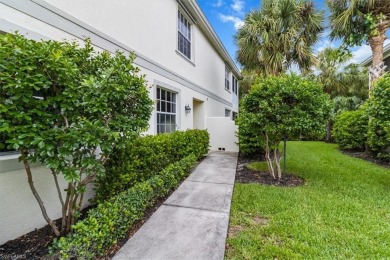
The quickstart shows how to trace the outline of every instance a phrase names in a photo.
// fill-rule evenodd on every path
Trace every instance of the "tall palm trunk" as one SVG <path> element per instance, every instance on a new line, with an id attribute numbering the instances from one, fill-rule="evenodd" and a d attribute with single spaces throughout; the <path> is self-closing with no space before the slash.
<path id="1" fill-rule="evenodd" d="M 369 42 L 373 55 L 371 68 L 370 66 L 370 77 L 369 88 L 371 91 L 374 82 L 382 75 L 383 75 L 385 67 L 384 68 L 383 57 L 383 45 L 386 38 L 385 34 L 385 30 L 381 29 L 378 35 L 374 36 L 372 36 L 369 40 Z"/>

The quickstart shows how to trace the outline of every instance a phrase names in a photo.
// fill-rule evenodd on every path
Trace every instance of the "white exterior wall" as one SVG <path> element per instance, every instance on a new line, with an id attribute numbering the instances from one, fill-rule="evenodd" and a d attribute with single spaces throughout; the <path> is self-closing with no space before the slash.
<path id="1" fill-rule="evenodd" d="M 237 145 L 238 141 L 236 134 L 238 130 L 238 127 L 235 122 L 225 117 L 207 117 L 206 120 L 206 126 L 211 138 L 210 137 L 210 142 L 211 150 L 216 150 L 223 149 L 227 151 L 238 152 L 239 150 Z"/>
<path id="2" fill-rule="evenodd" d="M 135 62 L 145 76 L 150 87 L 150 97 L 155 100 L 157 86 L 177 92 L 177 130 L 194 129 L 194 111 L 186 113 L 183 107 L 188 103 L 192 109 L 194 100 L 202 102 L 202 110 L 195 120 L 200 121 L 199 115 L 203 116 L 202 126 L 208 129 L 211 135 L 212 150 L 219 146 L 218 140 L 232 140 L 232 133 L 226 135 L 227 128 L 222 135 L 217 134 L 219 122 L 230 120 L 224 117 L 226 108 L 238 112 L 238 98 L 224 89 L 225 65 L 228 61 L 221 57 L 221 50 L 217 51 L 210 39 L 200 28 L 199 19 L 192 26 L 192 62 L 177 53 L 177 12 L 180 4 L 175 0 L 137 0 L 127 1 L 85 0 L 81 1 L 51 0 L 37 0 L 33 2 L 29 0 L 2 0 L 0 4 L 0 31 L 11 33 L 17 31 L 34 40 L 78 40 L 82 45 L 82 40 L 85 36 L 90 37 L 94 46 L 97 51 L 106 50 L 113 52 L 118 49 L 127 53 L 133 50 L 137 55 Z M 0 155 L 0 244 L 40 227 L 46 224 L 29 187 L 22 164 L 18 163 L 16 155 L 5 157 Z M 58 198 L 51 174 L 43 167 L 34 167 L 33 172 L 34 181 L 51 218 L 55 219 L 61 217 Z M 156 112 L 154 111 L 149 122 L 150 127 L 146 134 L 156 134 Z M 226 150 L 237 151 L 237 146 L 224 145 Z M 91 188 L 87 197 L 93 196 Z M 219 117 L 214 123 L 212 117 Z M 62 188 L 66 183 L 61 180 Z M 236 131 L 228 124 L 232 131 Z M 194 0 L 182 0 L 190 2 Z"/>

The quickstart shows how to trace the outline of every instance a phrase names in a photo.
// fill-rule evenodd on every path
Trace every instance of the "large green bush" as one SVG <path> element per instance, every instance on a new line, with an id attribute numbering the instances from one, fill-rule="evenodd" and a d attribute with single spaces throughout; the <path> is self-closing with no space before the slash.
<path id="1" fill-rule="evenodd" d="M 67 236 L 63 237 L 56 241 L 51 249 L 52 254 L 56 254 L 60 259 L 68 259 L 72 258 L 79 259 L 92 259 L 96 256 L 104 255 L 107 249 L 115 245 L 119 239 L 124 238 L 127 232 L 132 225 L 143 217 L 146 209 L 152 205 L 159 198 L 165 195 L 176 186 L 188 174 L 191 167 L 193 167 L 196 161 L 196 156 L 191 154 L 165 168 L 160 174 L 152 177 L 148 180 L 138 183 L 127 191 L 124 191 L 108 200 L 98 205 L 98 207 L 89 211 L 87 218 L 79 222 L 73 226 L 73 232 Z"/>
<path id="2" fill-rule="evenodd" d="M 20 35 L 0 35 L 0 135 L 9 149 L 17 150 L 25 167 L 29 185 L 45 219 L 57 236 L 70 230 L 70 226 L 75 223 L 87 184 L 93 182 L 96 176 L 104 175 L 105 170 L 104 165 L 115 147 L 119 147 L 127 142 L 135 139 L 147 129 L 153 103 L 150 99 L 145 80 L 139 73 L 139 69 L 132 64 L 136 56 L 122 53 L 95 52 L 90 41 L 86 40 L 82 47 L 75 42 L 39 41 L 30 40 Z M 30 162 L 39 162 L 50 170 L 53 179 L 57 190 L 62 209 L 62 226 L 58 228 L 50 217 L 38 192 L 35 188 Z M 63 198 L 57 179 L 60 174 L 68 183 L 66 194 Z"/>
<path id="3" fill-rule="evenodd" d="M 106 174 L 97 180 L 97 190 L 96 199 L 100 201 L 104 200 L 122 191 L 126 190 L 138 182 L 144 181 L 157 174 L 171 163 L 178 161 L 187 156 L 193 153 L 198 159 L 209 151 L 209 133 L 205 130 L 196 130 L 178 131 L 173 133 L 161 134 L 153 136 L 147 136 L 128 143 L 124 148 L 116 149 L 106 165 Z"/>
<path id="4" fill-rule="evenodd" d="M 386 74 L 383 78 L 379 79 L 375 85 L 370 98 L 368 102 L 368 106 L 367 110 L 369 118 L 368 135 L 368 144 L 372 152 L 377 156 L 382 159 L 387 161 L 390 160 L 390 74 Z"/>
<path id="5" fill-rule="evenodd" d="M 352 111 L 347 111 L 340 114 L 336 117 L 335 122 L 333 126 L 333 131 L 332 133 L 335 141 L 341 149 L 347 150 L 351 150 L 364 151 L 366 147 L 367 141 L 368 117 L 364 107 L 363 107 L 358 110 Z"/>
<path id="6" fill-rule="evenodd" d="M 262 135 L 259 134 L 258 131 L 261 127 L 260 125 L 257 125 L 257 121 L 253 119 L 253 114 L 246 113 L 240 113 L 236 121 L 238 125 L 239 129 L 237 134 L 239 143 L 238 142 L 240 152 L 246 156 L 250 156 L 259 155 L 264 153 L 265 144 L 264 143 L 265 141 Z"/>

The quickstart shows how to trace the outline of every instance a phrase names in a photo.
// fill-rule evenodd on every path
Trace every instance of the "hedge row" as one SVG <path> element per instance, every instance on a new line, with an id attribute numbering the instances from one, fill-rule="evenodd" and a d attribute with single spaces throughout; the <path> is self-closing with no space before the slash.
<path id="1" fill-rule="evenodd" d="M 178 131 L 173 133 L 150 136 L 146 136 L 126 145 L 125 149 L 116 150 L 106 165 L 106 175 L 97 179 L 97 189 L 96 198 L 98 202 L 103 201 L 131 187 L 136 183 L 144 181 L 159 173 L 171 163 L 176 162 L 193 153 L 197 159 L 207 153 L 209 148 L 209 133 L 205 130 L 189 130 L 185 131 Z"/>
<path id="2" fill-rule="evenodd" d="M 368 104 L 367 113 L 370 120 L 369 121 L 368 131 L 367 135 L 368 139 L 368 145 L 373 153 L 379 158 L 385 161 L 390 161 L 390 75 L 388 72 L 384 77 L 377 81 L 371 94 Z"/>
<path id="3" fill-rule="evenodd" d="M 364 107 L 358 110 L 352 111 L 347 111 L 342 113 L 336 117 L 334 125 L 332 134 L 336 143 L 339 144 L 339 147 L 344 150 L 351 150 L 364 151 L 366 147 L 367 140 L 368 122 L 368 117 Z"/>
<path id="4" fill-rule="evenodd" d="M 366 148 L 375 156 L 385 161 L 390 161 L 390 78 L 390 74 L 387 74 L 377 81 L 371 93 L 369 100 L 359 110 L 351 112 L 345 112 L 339 115 L 336 119 L 333 132 L 336 143 L 338 143 L 341 149 L 363 150 Z"/>
<path id="5" fill-rule="evenodd" d="M 72 233 L 55 241 L 51 249 L 51 253 L 62 259 L 68 259 L 72 258 L 81 259 L 91 259 L 97 256 L 102 256 L 108 249 L 116 244 L 118 240 L 124 238 L 127 232 L 132 225 L 143 217 L 145 210 L 155 202 L 159 198 L 163 197 L 171 190 L 177 186 L 179 182 L 186 176 L 197 160 L 196 156 L 191 154 L 165 168 L 159 175 L 155 175 L 146 181 L 138 183 L 128 190 L 123 192 L 100 204 L 96 208 L 92 209 L 88 212 L 88 217 L 74 225 Z"/>

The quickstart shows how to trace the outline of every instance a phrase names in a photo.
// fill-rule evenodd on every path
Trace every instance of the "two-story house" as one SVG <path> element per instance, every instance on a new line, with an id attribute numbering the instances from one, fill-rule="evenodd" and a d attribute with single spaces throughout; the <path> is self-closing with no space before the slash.
<path id="1" fill-rule="evenodd" d="M 110 0 L 0 0 L 0 33 L 12 33 L 16 31 L 34 40 L 76 40 L 81 41 L 88 36 L 97 50 L 105 50 L 113 52 L 119 49 L 125 53 L 134 52 L 137 56 L 135 63 L 145 75 L 150 87 L 150 98 L 155 101 L 155 108 L 151 117 L 147 134 L 155 134 L 196 128 L 209 130 L 212 150 L 224 149 L 237 152 L 235 132 L 237 128 L 233 120 L 238 112 L 238 81 L 241 77 L 240 72 L 226 50 L 195 0 Z M 4 198 L 0 204 L 0 244 L 45 224 L 28 187 L 21 164 L 17 160 L 17 155 L 0 156 L 0 197 Z M 36 185 L 45 199 L 55 200 L 56 192 L 48 179 L 46 170 L 41 167 L 34 176 Z M 54 217 L 61 214 L 55 211 L 56 201 L 45 203 L 49 213 Z M 21 185 L 27 185 L 25 190 L 11 188 Z"/>

